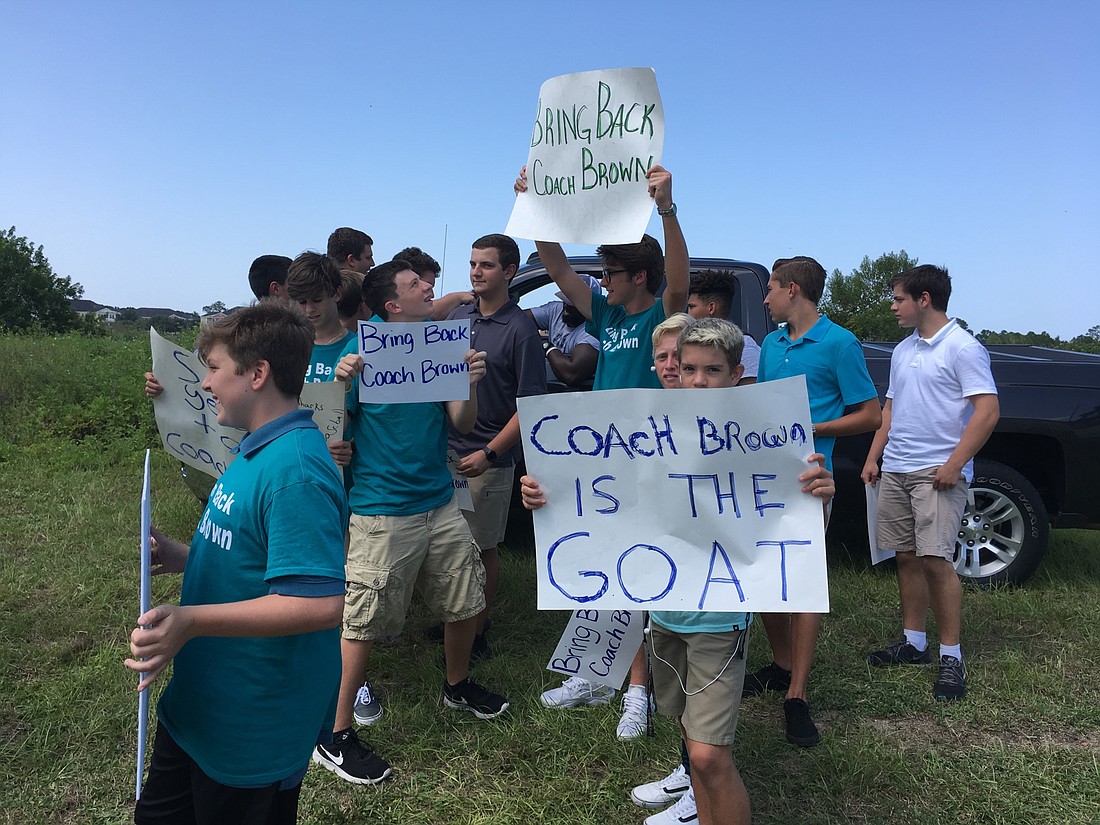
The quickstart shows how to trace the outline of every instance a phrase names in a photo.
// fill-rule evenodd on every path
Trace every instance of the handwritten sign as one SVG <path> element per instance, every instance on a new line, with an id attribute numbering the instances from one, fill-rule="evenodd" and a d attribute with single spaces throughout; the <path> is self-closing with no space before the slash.
<path id="1" fill-rule="evenodd" d="M 365 364 L 359 376 L 359 401 L 366 403 L 413 403 L 433 401 L 467 400 L 470 396 L 469 365 L 463 360 L 470 347 L 470 326 L 468 320 L 416 323 L 388 323 L 359 321 L 359 352 Z"/>
<path id="2" fill-rule="evenodd" d="M 527 164 L 528 192 L 518 195 L 505 233 L 516 237 L 579 244 L 632 243 L 640 241 L 654 208 L 645 177 L 646 170 L 661 160 L 664 136 L 664 113 L 653 69 L 631 68 L 576 73 L 552 78 L 541 86 Z"/>
<path id="3" fill-rule="evenodd" d="M 161 336 L 151 327 L 150 334 L 153 372 L 164 389 L 163 393 L 154 399 L 154 413 L 164 449 L 184 463 L 217 480 L 236 455 L 240 440 L 245 436 L 245 430 L 223 426 L 217 422 L 216 401 L 201 385 L 206 373 L 206 368 L 195 353 L 184 349 Z M 311 409 L 314 420 L 329 442 L 342 439 L 345 410 L 344 397 L 346 386 L 343 382 L 305 383 L 299 403 L 301 407 Z"/>
<path id="4" fill-rule="evenodd" d="M 341 381 L 327 381 L 305 383 L 299 401 L 299 407 L 312 410 L 314 420 L 324 436 L 327 442 L 342 441 L 344 435 L 345 399 L 347 385 Z"/>
<path id="5" fill-rule="evenodd" d="M 456 505 L 462 510 L 470 512 L 474 511 L 472 496 L 468 479 L 457 470 L 460 460 L 455 450 L 449 449 L 447 457 L 447 465 L 452 477 L 452 481 Z"/>
<path id="6" fill-rule="evenodd" d="M 645 612 L 640 610 L 591 610 L 584 609 L 574 611 L 546 669 L 570 676 L 580 676 L 586 680 L 617 689 L 621 686 L 630 668 L 631 662 L 642 641 Z"/>
<path id="7" fill-rule="evenodd" d="M 797 477 L 808 468 L 807 457 L 814 452 L 804 376 L 729 389 L 691 390 L 622 390 L 523 397 L 518 402 L 527 471 L 541 483 L 549 504 L 534 513 L 539 609 L 622 609 L 828 612 L 828 595 L 821 499 L 802 493 Z"/>
<path id="8" fill-rule="evenodd" d="M 153 371 L 165 392 L 154 399 L 154 412 L 164 449 L 184 463 L 217 479 L 235 457 L 244 430 L 218 425 L 215 400 L 201 386 L 206 370 L 197 355 L 164 338 L 151 328 L 150 333 Z"/>

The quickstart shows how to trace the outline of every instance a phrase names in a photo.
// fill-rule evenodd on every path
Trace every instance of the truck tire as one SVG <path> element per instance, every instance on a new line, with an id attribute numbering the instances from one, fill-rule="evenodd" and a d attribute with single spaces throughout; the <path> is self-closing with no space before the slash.
<path id="1" fill-rule="evenodd" d="M 974 478 L 971 487 L 973 505 L 968 505 L 958 534 L 954 564 L 961 578 L 981 586 L 1003 583 L 1021 584 L 1033 574 L 1046 550 L 1049 533 L 1049 519 L 1044 503 L 1034 486 L 1016 470 L 998 462 L 980 458 L 975 460 Z"/>

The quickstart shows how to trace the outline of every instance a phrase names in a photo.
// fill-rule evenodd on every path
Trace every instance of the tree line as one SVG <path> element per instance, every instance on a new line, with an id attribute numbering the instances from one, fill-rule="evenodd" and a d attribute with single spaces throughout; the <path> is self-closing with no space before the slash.
<path id="1" fill-rule="evenodd" d="M 122 309 L 115 324 L 108 326 L 91 314 L 82 318 L 73 308 L 72 302 L 84 294 L 82 285 L 53 272 L 40 244 L 37 248 L 12 227 L 0 233 L 0 306 L 0 332 L 31 332 L 56 333 L 75 331 L 91 334 L 126 333 L 152 326 L 162 332 L 179 332 L 194 325 L 176 318 L 139 319 L 133 308 Z M 899 327 L 890 309 L 892 293 L 889 283 L 893 276 L 918 264 L 918 259 L 902 251 L 883 253 L 873 260 L 867 256 L 847 276 L 836 268 L 828 279 L 821 309 L 835 322 L 849 329 L 861 340 L 897 341 L 910 333 Z M 1021 344 L 1100 353 L 1100 323 L 1067 341 L 1045 332 L 1022 332 L 982 330 L 975 336 L 985 344 Z M 226 309 L 222 302 L 216 301 L 203 307 L 204 314 Z"/>

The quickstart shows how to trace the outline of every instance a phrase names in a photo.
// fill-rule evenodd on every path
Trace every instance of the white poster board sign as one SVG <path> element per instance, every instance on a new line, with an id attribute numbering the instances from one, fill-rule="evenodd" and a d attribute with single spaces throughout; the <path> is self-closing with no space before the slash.
<path id="1" fill-rule="evenodd" d="M 808 468 L 807 458 L 814 452 L 804 376 L 742 387 L 704 390 L 622 390 L 524 397 L 518 400 L 524 453 L 529 473 L 540 481 L 549 504 L 534 513 L 539 609 L 616 609 L 828 612 L 829 606 L 821 499 L 802 493 L 797 477 Z"/>
<path id="2" fill-rule="evenodd" d="M 200 386 L 207 371 L 197 355 L 164 338 L 151 328 L 152 371 L 165 391 L 153 400 L 155 417 L 165 450 L 184 463 L 218 479 L 235 455 L 245 431 L 234 428 L 224 427 L 217 422 L 215 400 Z"/>
<path id="3" fill-rule="evenodd" d="M 579 676 L 589 681 L 619 690 L 629 670 L 632 660 L 642 641 L 645 612 L 640 610 L 593 610 L 581 609 L 573 612 L 546 669 L 570 676 Z"/>
<path id="4" fill-rule="evenodd" d="M 434 401 L 467 400 L 470 396 L 469 365 L 463 360 L 471 346 L 469 320 L 455 320 L 420 323 L 388 323 L 365 321 L 359 322 L 359 352 L 365 364 L 359 376 L 359 401 L 366 403 L 414 403 Z"/>
<path id="5" fill-rule="evenodd" d="M 212 396 L 200 387 L 207 370 L 195 353 L 184 349 L 161 336 L 151 327 L 152 370 L 165 391 L 153 400 L 156 421 L 164 449 L 184 463 L 218 479 L 236 455 L 239 443 L 245 434 L 244 430 L 222 426 L 217 421 L 216 404 Z M 345 411 L 345 384 L 341 382 L 305 383 L 299 405 L 312 410 L 314 419 L 328 442 L 342 440 Z"/>
<path id="6" fill-rule="evenodd" d="M 458 467 L 460 460 L 455 450 L 449 449 L 447 457 L 447 465 L 452 477 L 456 505 L 463 511 L 474 512 L 469 480 L 458 472 Z"/>
<path id="7" fill-rule="evenodd" d="M 654 71 L 649 68 L 625 68 L 569 74 L 549 79 L 541 86 L 527 164 L 528 191 L 517 196 L 505 233 L 514 237 L 577 244 L 633 243 L 640 241 L 654 209 L 644 172 L 661 160 L 664 136 L 664 114 Z"/>
<path id="8" fill-rule="evenodd" d="M 877 533 L 877 519 L 878 497 L 877 486 L 865 484 L 866 508 L 866 515 L 868 531 L 868 540 L 872 565 L 876 565 L 883 561 L 894 558 L 895 554 L 893 550 L 883 549 L 878 546 Z"/>

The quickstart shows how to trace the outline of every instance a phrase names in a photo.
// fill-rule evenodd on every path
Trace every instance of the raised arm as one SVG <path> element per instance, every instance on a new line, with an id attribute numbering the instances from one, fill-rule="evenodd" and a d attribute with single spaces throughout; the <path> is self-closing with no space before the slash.
<path id="1" fill-rule="evenodd" d="M 685 311 L 689 293 L 690 277 L 690 259 L 685 239 L 677 217 L 672 208 L 674 204 L 672 196 L 672 175 L 660 165 L 654 165 L 646 173 L 649 185 L 649 192 L 655 203 L 659 213 L 670 212 L 662 215 L 664 240 L 666 285 L 662 298 L 666 316 Z"/>
<path id="2" fill-rule="evenodd" d="M 433 300 L 433 305 L 431 315 L 431 320 L 435 321 L 446 320 L 449 316 L 451 312 L 459 306 L 472 303 L 474 299 L 473 293 L 467 291 L 450 293 Z"/>

